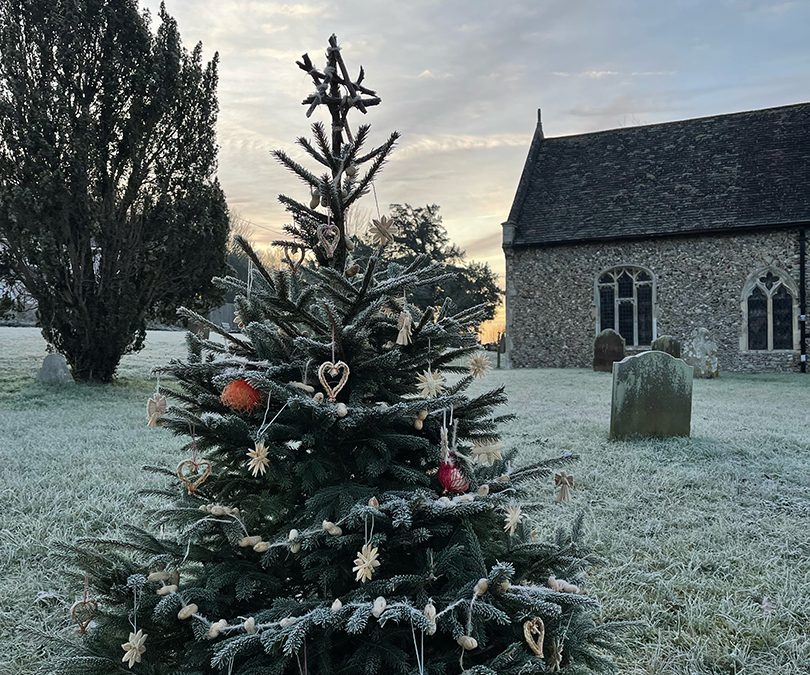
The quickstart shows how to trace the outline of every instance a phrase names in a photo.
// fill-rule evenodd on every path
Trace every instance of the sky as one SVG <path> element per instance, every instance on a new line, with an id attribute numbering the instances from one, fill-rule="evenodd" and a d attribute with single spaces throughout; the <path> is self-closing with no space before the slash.
<path id="1" fill-rule="evenodd" d="M 392 203 L 438 204 L 452 239 L 466 249 L 469 258 L 485 261 L 502 275 L 501 223 L 506 219 L 541 108 L 545 136 L 558 136 L 810 101 L 810 0 L 408 0 L 275 2 L 271 0 L 166 0 L 167 11 L 177 19 L 187 48 L 202 40 L 205 56 L 220 55 L 219 176 L 232 210 L 252 224 L 254 240 L 262 246 L 278 236 L 289 219 L 276 199 L 279 192 L 306 200 L 307 188 L 272 159 L 270 151 L 279 147 L 306 161 L 294 142 L 319 115 L 307 120 L 302 100 L 314 90 L 310 78 L 294 64 L 305 51 L 322 67 L 328 36 L 337 34 L 350 73 L 365 67 L 367 86 L 377 91 L 383 103 L 366 114 L 354 113 L 353 127 L 369 121 L 374 141 L 381 142 L 394 129 L 403 137 L 375 184 L 382 212 Z M 371 195 L 357 205 L 360 217 L 377 215 Z M 141 0 L 156 17 L 160 0 Z"/>

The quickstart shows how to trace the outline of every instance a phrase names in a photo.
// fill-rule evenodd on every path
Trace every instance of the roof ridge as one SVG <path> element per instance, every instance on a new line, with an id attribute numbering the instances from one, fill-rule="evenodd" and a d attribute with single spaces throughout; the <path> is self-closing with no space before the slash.
<path id="1" fill-rule="evenodd" d="M 605 129 L 554 136 L 545 136 L 544 141 L 554 141 L 608 133 L 625 132 L 634 130 L 683 124 L 694 122 L 708 121 L 723 118 L 781 111 L 791 108 L 810 108 L 810 101 L 806 101 L 765 108 L 755 109 L 695 117 L 644 124 L 633 125 L 622 127 L 613 127 Z"/>

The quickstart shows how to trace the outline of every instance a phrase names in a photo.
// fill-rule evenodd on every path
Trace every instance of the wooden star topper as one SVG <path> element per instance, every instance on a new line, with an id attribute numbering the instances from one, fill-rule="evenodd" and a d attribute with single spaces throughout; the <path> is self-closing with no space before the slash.
<path id="1" fill-rule="evenodd" d="M 366 75 L 361 65 L 356 81 L 351 79 L 341 54 L 336 35 L 333 34 L 329 39 L 326 53 L 327 63 L 323 70 L 316 69 L 307 53 L 296 64 L 311 76 L 317 90 L 301 102 L 308 107 L 306 114 L 309 118 L 319 104 L 326 105 L 332 118 L 333 150 L 339 150 L 341 133 L 344 129 L 350 142 L 353 138 L 347 124 L 348 113 L 354 108 L 365 114 L 370 106 L 378 105 L 382 101 L 375 92 L 362 84 Z"/>

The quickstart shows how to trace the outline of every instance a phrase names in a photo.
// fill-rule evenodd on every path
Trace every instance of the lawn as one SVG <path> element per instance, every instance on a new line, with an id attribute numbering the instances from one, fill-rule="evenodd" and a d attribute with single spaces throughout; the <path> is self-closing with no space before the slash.
<path id="1" fill-rule="evenodd" d="M 661 441 L 607 442 L 611 375 L 579 370 L 494 371 L 481 386 L 506 385 L 516 419 L 504 429 L 504 443 L 521 448 L 525 460 L 572 451 L 581 456 L 572 469 L 577 481 L 573 501 L 562 506 L 552 503 L 552 487 L 537 495 L 539 528 L 547 533 L 584 511 L 588 537 L 605 561 L 588 578 L 588 591 L 602 600 L 604 618 L 637 621 L 637 628 L 627 635 L 628 653 L 620 659 L 620 673 L 668 675 L 706 674 L 789 675 L 810 671 L 810 375 L 726 376 L 717 381 L 695 381 L 692 438 Z M 150 333 L 144 352 L 126 357 L 114 386 L 50 388 L 39 385 L 32 378 L 44 354 L 44 345 L 36 330 L 0 328 L 0 625 L 0 673 L 30 674 L 40 659 L 36 630 L 67 631 L 64 614 L 76 595 L 53 557 L 54 543 L 141 520 L 131 494 L 152 479 L 139 468 L 147 463 L 175 464 L 179 440 L 145 426 L 145 400 L 155 386 L 148 369 L 184 352 L 181 333 Z"/>

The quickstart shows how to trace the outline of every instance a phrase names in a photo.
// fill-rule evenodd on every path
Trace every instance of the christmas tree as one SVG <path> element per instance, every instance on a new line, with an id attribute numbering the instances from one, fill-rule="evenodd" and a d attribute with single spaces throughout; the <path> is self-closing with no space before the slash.
<path id="1" fill-rule="evenodd" d="M 390 220 L 380 215 L 371 225 L 375 253 L 364 260 L 351 260 L 353 241 L 346 231 L 346 211 L 369 190 L 397 140 L 397 133 L 367 152 L 368 125 L 349 129 L 348 115 L 381 102 L 364 83 L 364 70 L 352 81 L 333 35 L 322 71 L 305 55 L 298 64 L 312 79 L 317 90 L 305 100 L 308 115 L 324 104 L 330 113 L 331 130 L 315 122 L 312 141 L 302 138 L 297 142 L 325 171 L 318 176 L 281 151 L 274 156 L 309 186 L 308 203 L 281 196 L 292 217 L 284 247 L 288 268 L 268 271 L 246 241 L 241 243 L 254 268 L 247 284 L 230 278 L 222 282 L 237 290 L 237 335 L 208 322 L 223 341 L 188 335 L 189 358 L 162 369 L 177 382 L 149 399 L 149 423 L 189 437 L 189 458 L 167 474 L 169 487 L 146 491 L 161 502 L 152 512 L 152 532 L 129 527 L 124 538 L 84 541 L 68 550 L 87 580 L 85 595 L 71 610 L 83 636 L 60 657 L 56 672 L 89 675 L 130 672 L 152 675 L 402 673 L 499 675 L 556 672 L 581 673 L 611 671 L 605 652 L 615 647 L 611 629 L 592 620 L 596 603 L 577 585 L 592 556 L 579 542 L 579 525 L 543 543 L 523 506 L 528 493 L 569 457 L 521 467 L 499 438 L 497 408 L 506 401 L 502 388 L 472 398 L 466 392 L 475 378 L 484 376 L 490 364 L 472 332 L 480 310 L 455 311 L 449 302 L 440 307 L 415 307 L 407 298 L 414 288 L 442 281 L 443 266 L 418 258 L 405 267 L 386 262 L 385 252 L 392 236 Z M 562 470 L 556 476 L 563 498 L 571 482 Z"/>

